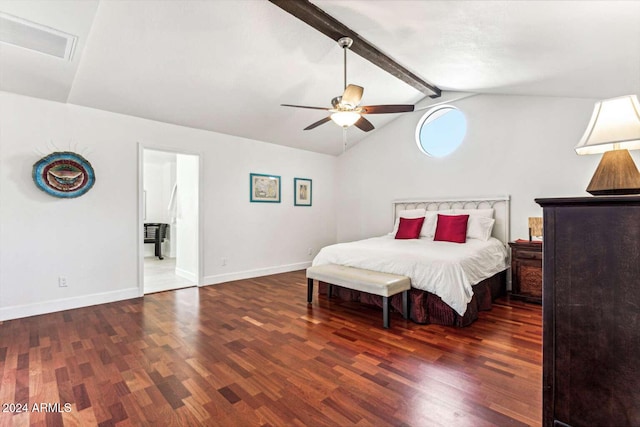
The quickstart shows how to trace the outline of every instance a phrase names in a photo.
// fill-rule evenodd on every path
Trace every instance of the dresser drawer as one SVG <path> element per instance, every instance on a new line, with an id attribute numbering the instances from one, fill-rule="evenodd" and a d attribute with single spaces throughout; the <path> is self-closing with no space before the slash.
<path id="1" fill-rule="evenodd" d="M 524 260 L 527 259 L 542 260 L 542 252 L 525 251 L 521 250 L 517 250 L 515 254 L 516 258 Z"/>

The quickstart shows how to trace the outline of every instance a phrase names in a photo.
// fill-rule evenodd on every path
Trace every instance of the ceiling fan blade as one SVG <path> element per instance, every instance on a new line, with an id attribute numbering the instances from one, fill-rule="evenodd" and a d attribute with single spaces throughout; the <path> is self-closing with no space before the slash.
<path id="1" fill-rule="evenodd" d="M 330 117 L 326 117 L 304 128 L 304 130 L 310 130 L 315 128 L 331 120 L 331 118 Z"/>
<path id="2" fill-rule="evenodd" d="M 357 120 L 354 125 L 363 131 L 368 132 L 374 129 L 374 127 L 372 123 L 363 117 L 359 117 L 361 118 Z"/>
<path id="3" fill-rule="evenodd" d="M 415 105 L 399 104 L 394 105 L 379 105 L 365 106 L 361 107 L 362 111 L 360 112 L 363 114 L 374 114 L 395 113 L 410 112 L 414 111 Z"/>
<path id="4" fill-rule="evenodd" d="M 327 111 L 331 109 L 329 108 L 321 107 L 305 106 L 297 105 L 285 104 L 281 104 L 281 106 L 293 107 L 297 108 L 314 109 L 319 110 L 323 110 Z"/>
<path id="5" fill-rule="evenodd" d="M 343 106 L 348 105 L 355 107 L 360 103 L 363 93 L 363 87 L 351 84 L 349 84 L 345 90 L 342 96 L 341 103 Z"/>

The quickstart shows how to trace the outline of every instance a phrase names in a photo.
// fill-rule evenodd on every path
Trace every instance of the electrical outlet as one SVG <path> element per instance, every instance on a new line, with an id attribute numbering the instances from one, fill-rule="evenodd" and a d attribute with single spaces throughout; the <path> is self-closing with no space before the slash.
<path id="1" fill-rule="evenodd" d="M 313 251 L 313 250 L 312 248 L 308 248 L 308 255 L 312 255 Z"/>
<path id="2" fill-rule="evenodd" d="M 225 266 L 227 265 L 227 261 L 228 261 L 226 257 L 222 257 L 224 258 L 221 258 L 221 266 Z"/>
<path id="3" fill-rule="evenodd" d="M 59 286 L 60 287 L 67 287 L 67 277 L 65 276 L 59 276 L 58 280 Z"/>

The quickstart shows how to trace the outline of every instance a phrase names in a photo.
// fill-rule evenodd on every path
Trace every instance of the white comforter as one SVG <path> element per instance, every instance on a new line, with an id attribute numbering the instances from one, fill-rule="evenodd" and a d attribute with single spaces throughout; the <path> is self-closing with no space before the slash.
<path id="1" fill-rule="evenodd" d="M 464 315 L 467 305 L 471 301 L 473 293 L 471 286 L 507 268 L 507 252 L 505 246 L 497 239 L 491 238 L 487 241 L 472 239 L 463 244 L 422 239 L 398 240 L 391 236 L 383 236 L 358 241 L 327 246 L 320 251 L 313 261 L 313 265 L 337 264 L 407 276 L 411 279 L 412 287 L 428 291 L 437 295 L 460 315 Z"/>

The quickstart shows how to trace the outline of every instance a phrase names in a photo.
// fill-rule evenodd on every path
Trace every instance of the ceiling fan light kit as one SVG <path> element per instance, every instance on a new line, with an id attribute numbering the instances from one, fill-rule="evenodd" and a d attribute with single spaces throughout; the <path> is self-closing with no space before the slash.
<path id="1" fill-rule="evenodd" d="M 362 116 L 357 112 L 351 111 L 337 111 L 339 112 L 332 113 L 330 117 L 336 124 L 342 127 L 349 127 L 355 124 Z"/>
<path id="2" fill-rule="evenodd" d="M 345 129 L 354 125 L 363 131 L 368 132 L 374 129 L 374 125 L 362 116 L 366 114 L 375 114 L 398 113 L 409 112 L 414 111 L 414 105 L 405 104 L 391 105 L 359 106 L 364 91 L 363 87 L 352 84 L 347 84 L 347 50 L 351 47 L 353 40 L 348 37 L 342 37 L 337 41 L 344 53 L 344 93 L 340 96 L 334 97 L 331 101 L 332 108 L 317 107 L 286 104 L 280 104 L 283 106 L 300 108 L 324 110 L 332 113 L 328 116 L 308 126 L 303 130 L 310 130 L 330 121 L 332 121 Z"/>

